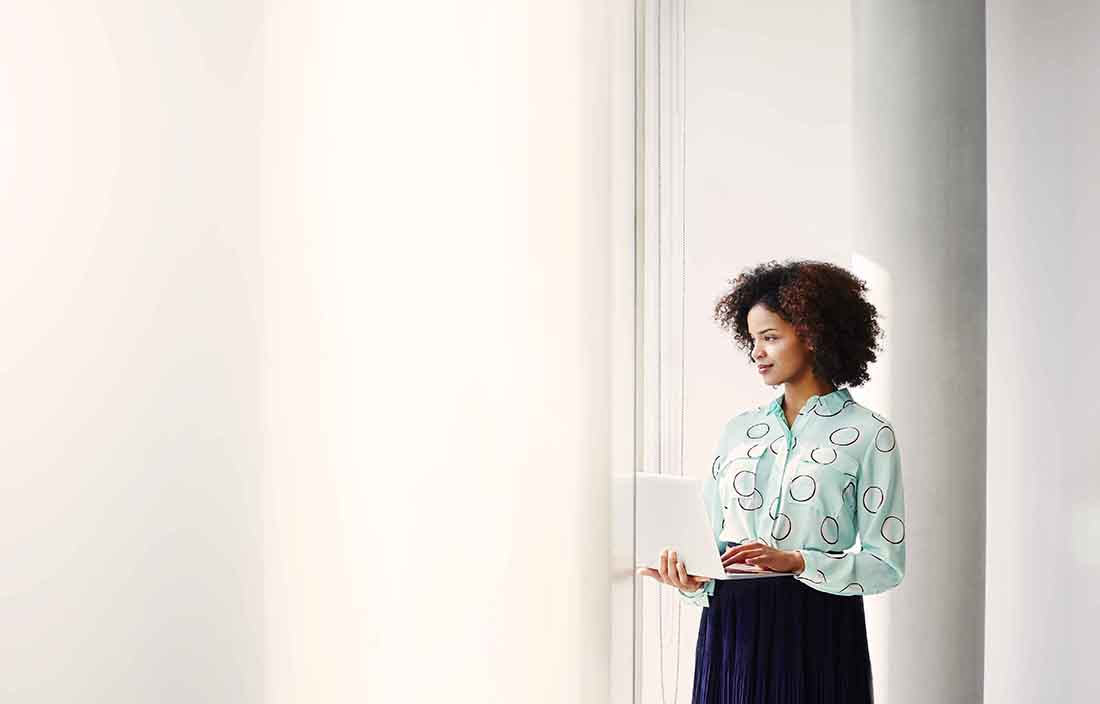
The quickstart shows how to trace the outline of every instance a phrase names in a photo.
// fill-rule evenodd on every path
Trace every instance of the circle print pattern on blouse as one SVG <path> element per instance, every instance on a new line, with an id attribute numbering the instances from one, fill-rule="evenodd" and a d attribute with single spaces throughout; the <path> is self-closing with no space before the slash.
<path id="1" fill-rule="evenodd" d="M 733 479 L 733 486 L 736 493 L 742 497 L 749 497 L 755 489 L 755 483 L 756 477 L 755 473 L 747 470 L 742 470 L 735 475 Z"/>
<path id="2" fill-rule="evenodd" d="M 829 544 L 836 544 L 839 539 L 839 525 L 836 519 L 828 515 L 822 522 L 820 531 L 824 541 Z"/>
<path id="3" fill-rule="evenodd" d="M 856 487 L 854 482 L 850 481 L 842 490 L 842 501 L 846 504 L 855 504 L 856 498 L 855 496 L 856 492 Z"/>
<path id="4" fill-rule="evenodd" d="M 871 486 L 864 492 L 863 499 L 863 504 L 865 509 L 872 514 L 877 512 L 881 507 L 884 500 L 884 494 L 882 488 L 875 486 Z"/>
<path id="5" fill-rule="evenodd" d="M 798 575 L 798 578 L 805 580 L 814 584 L 823 584 L 827 581 L 824 573 L 820 570 L 815 570 L 815 577 L 810 577 L 802 575 Z"/>
<path id="6" fill-rule="evenodd" d="M 860 436 L 859 430 L 851 425 L 836 429 L 830 434 L 829 439 L 832 444 L 842 446 L 849 446 L 855 443 Z"/>
<path id="7" fill-rule="evenodd" d="M 717 456 L 712 464 L 712 476 L 716 481 L 720 472 L 720 465 L 721 455 Z"/>
<path id="8" fill-rule="evenodd" d="M 779 515 L 778 511 L 779 507 L 780 497 L 776 496 L 771 505 L 769 509 L 769 517 L 774 521 Z"/>
<path id="9" fill-rule="evenodd" d="M 769 448 L 773 454 L 779 455 L 781 451 L 785 450 L 786 445 L 784 436 L 779 436 L 770 443 Z"/>
<path id="10" fill-rule="evenodd" d="M 900 518 L 890 515 L 884 521 L 881 529 L 881 533 L 884 539 L 893 544 L 900 544 L 904 539 L 904 523 Z"/>
<path id="11" fill-rule="evenodd" d="M 816 493 L 816 482 L 810 475 L 797 475 L 791 480 L 788 491 L 791 499 L 797 502 L 805 502 L 811 500 Z"/>
<path id="12" fill-rule="evenodd" d="M 835 417 L 841 413 L 847 406 L 842 404 L 842 407 L 836 411 L 832 413 L 822 412 L 821 410 L 817 410 L 817 407 L 821 404 L 815 404 L 815 408 L 814 413 L 820 417 Z"/>
<path id="13" fill-rule="evenodd" d="M 815 400 L 811 406 L 803 411 L 800 411 L 798 415 L 805 415 L 809 413 L 814 411 L 817 407 L 819 402 Z"/>
<path id="14" fill-rule="evenodd" d="M 884 424 L 889 424 L 888 420 L 876 413 L 872 411 L 871 414 L 873 418 L 880 422 Z"/>
<path id="15" fill-rule="evenodd" d="M 819 464 L 830 464 L 836 461 L 837 457 L 837 452 L 830 448 L 818 447 L 811 450 L 810 455 L 811 460 Z"/>
<path id="16" fill-rule="evenodd" d="M 846 591 L 850 588 L 854 588 L 853 592 L 863 593 L 864 589 L 862 585 L 856 581 L 845 586 L 841 591 L 842 592 Z"/>
<path id="17" fill-rule="evenodd" d="M 757 443 L 750 447 L 746 454 L 751 459 L 758 459 L 763 456 L 768 447 L 768 445 L 764 443 Z"/>
<path id="18" fill-rule="evenodd" d="M 882 426 L 876 434 L 875 443 L 876 449 L 882 452 L 889 452 L 893 450 L 896 445 L 896 439 L 893 430 L 890 426 Z"/>
<path id="19" fill-rule="evenodd" d="M 744 498 L 738 498 L 738 504 L 744 511 L 752 511 L 757 510 L 763 506 L 763 498 L 760 491 L 754 489 L 750 497 Z"/>
<path id="20" fill-rule="evenodd" d="M 765 422 L 755 424 L 747 429 L 746 436 L 752 439 L 759 439 L 764 437 L 770 432 L 770 426 Z"/>
<path id="21" fill-rule="evenodd" d="M 779 513 L 773 526 L 771 536 L 777 540 L 783 540 L 791 533 L 792 525 L 789 517 L 785 514 Z"/>

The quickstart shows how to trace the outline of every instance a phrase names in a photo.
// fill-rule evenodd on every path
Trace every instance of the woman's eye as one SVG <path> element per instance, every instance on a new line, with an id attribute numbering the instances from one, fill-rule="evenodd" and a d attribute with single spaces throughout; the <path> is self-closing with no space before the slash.
<path id="1" fill-rule="evenodd" d="M 773 336 L 769 336 L 764 338 L 767 341 L 774 341 L 776 338 Z"/>

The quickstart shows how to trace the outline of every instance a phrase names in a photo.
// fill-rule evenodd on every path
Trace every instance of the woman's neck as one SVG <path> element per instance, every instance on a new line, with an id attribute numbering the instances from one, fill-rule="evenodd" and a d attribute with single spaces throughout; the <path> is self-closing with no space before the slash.
<path id="1" fill-rule="evenodd" d="M 784 391 L 783 408 L 789 419 L 801 411 L 809 397 L 826 395 L 836 390 L 835 386 L 814 377 L 810 377 L 802 382 L 786 382 Z"/>

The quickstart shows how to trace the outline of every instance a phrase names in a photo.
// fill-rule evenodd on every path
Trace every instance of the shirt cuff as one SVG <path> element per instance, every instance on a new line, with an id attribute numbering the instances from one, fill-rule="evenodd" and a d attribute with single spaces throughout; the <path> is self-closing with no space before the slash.
<path id="1" fill-rule="evenodd" d="M 705 608 L 709 606 L 709 597 L 713 596 L 716 580 L 712 578 L 705 584 L 697 590 L 690 592 L 686 592 L 678 589 L 676 590 L 680 598 L 690 604 Z"/>
<path id="2" fill-rule="evenodd" d="M 814 550 L 796 550 L 802 555 L 805 565 L 804 570 L 800 573 L 795 574 L 795 578 L 811 584 L 819 585 L 825 583 L 825 576 L 819 561 L 827 558 L 819 552 Z"/>

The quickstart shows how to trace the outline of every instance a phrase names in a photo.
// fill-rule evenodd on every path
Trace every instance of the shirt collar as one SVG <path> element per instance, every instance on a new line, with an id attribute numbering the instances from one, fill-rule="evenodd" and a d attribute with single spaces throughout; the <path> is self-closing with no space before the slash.
<path id="1" fill-rule="evenodd" d="M 806 400 L 804 408 L 816 408 L 819 404 L 827 414 L 831 415 L 843 408 L 846 402 L 852 398 L 847 387 L 841 387 L 827 394 L 821 395 L 813 395 Z M 783 393 L 775 397 L 767 409 L 767 414 L 782 413 L 782 407 Z"/>

